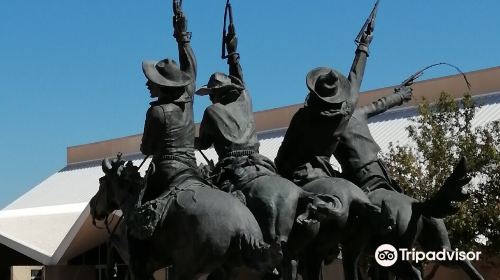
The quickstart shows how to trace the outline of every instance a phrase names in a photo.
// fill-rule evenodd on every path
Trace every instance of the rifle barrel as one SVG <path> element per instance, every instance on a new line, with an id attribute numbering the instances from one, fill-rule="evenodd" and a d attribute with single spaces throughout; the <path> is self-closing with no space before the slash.
<path id="1" fill-rule="evenodd" d="M 233 18 L 233 16 L 232 7 L 230 3 L 228 3 L 228 7 L 229 15 L 230 24 L 233 24 L 234 23 Z"/>
<path id="2" fill-rule="evenodd" d="M 222 39 L 221 54 L 221 58 L 224 59 L 226 58 L 225 39 L 227 34 L 226 25 L 227 27 L 227 18 L 229 2 L 231 0 L 227 0 L 225 7 L 224 16 L 223 26 Z"/>

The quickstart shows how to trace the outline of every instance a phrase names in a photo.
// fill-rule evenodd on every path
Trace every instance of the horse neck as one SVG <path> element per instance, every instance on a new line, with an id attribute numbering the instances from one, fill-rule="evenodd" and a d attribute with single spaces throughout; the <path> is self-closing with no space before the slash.
<path id="1" fill-rule="evenodd" d="M 122 212 L 125 215 L 134 208 L 139 198 L 140 192 L 141 194 L 141 189 L 137 186 L 132 183 L 128 183 L 129 185 L 125 190 L 123 195 L 122 200 L 119 204 L 119 208 Z"/>

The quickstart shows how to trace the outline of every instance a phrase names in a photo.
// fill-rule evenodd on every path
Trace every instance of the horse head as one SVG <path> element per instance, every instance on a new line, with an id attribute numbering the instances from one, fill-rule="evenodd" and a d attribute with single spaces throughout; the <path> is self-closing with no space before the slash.
<path id="1" fill-rule="evenodd" d="M 127 162 L 123 161 L 120 156 L 116 159 L 110 160 L 109 158 L 102 160 L 102 169 L 105 174 L 103 177 L 99 178 L 99 190 L 90 201 L 90 205 L 91 213 L 94 219 L 101 220 L 105 219 L 112 212 L 121 208 L 126 200 L 137 193 L 142 185 L 142 178 L 139 172 L 139 168 L 133 165 L 131 161 Z"/>

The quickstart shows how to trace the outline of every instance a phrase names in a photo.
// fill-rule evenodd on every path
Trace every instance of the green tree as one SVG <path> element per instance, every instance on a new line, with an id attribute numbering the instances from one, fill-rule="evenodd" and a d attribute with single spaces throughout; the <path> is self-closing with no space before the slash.
<path id="1" fill-rule="evenodd" d="M 485 255 L 496 256 L 500 255 L 500 122 L 497 121 L 474 127 L 474 118 L 479 106 L 470 94 L 466 94 L 460 101 L 455 101 L 451 95 L 443 92 L 436 103 L 429 103 L 425 98 L 418 108 L 418 116 L 412 119 L 412 124 L 406 128 L 414 145 L 395 145 L 391 144 L 389 152 L 383 155 L 388 165 L 390 173 L 408 195 L 420 200 L 424 200 L 430 197 L 452 172 L 454 166 L 463 154 L 467 157 L 471 174 L 473 179 L 468 188 L 471 195 L 470 199 L 460 204 L 460 210 L 455 214 L 445 219 L 453 247 L 463 250 L 481 250 Z"/>

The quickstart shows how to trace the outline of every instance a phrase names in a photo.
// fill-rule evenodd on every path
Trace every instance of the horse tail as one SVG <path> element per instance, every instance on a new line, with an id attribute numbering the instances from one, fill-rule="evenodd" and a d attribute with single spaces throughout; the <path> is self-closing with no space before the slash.
<path id="1" fill-rule="evenodd" d="M 463 156 L 452 173 L 446 180 L 439 190 L 432 195 L 432 197 L 421 203 L 421 210 L 423 215 L 428 217 L 443 218 L 456 213 L 459 209 L 454 203 L 464 201 L 469 198 L 469 193 L 464 188 L 465 185 L 469 183 L 471 179 L 467 174 L 467 159 Z"/>
<path id="2" fill-rule="evenodd" d="M 270 245 L 263 241 L 263 239 L 255 236 L 254 234 L 243 233 L 237 235 L 234 240 L 237 244 L 242 256 L 244 263 L 250 267 L 258 271 L 262 271 L 268 269 L 271 263 L 270 249 Z"/>

